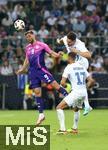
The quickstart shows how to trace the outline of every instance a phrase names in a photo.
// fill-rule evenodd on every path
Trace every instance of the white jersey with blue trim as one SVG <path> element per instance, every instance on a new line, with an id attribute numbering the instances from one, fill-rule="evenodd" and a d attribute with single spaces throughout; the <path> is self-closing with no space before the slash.
<path id="1" fill-rule="evenodd" d="M 72 90 L 78 92 L 76 93 L 81 92 L 85 91 L 85 92 L 87 91 L 86 86 L 86 80 L 90 75 L 86 69 L 84 68 L 86 67 L 84 67 L 77 62 L 70 64 L 68 64 L 64 70 L 62 77 L 66 78 L 70 81 L 72 88 Z"/>
<path id="2" fill-rule="evenodd" d="M 84 42 L 83 42 L 77 38 L 75 44 L 73 46 L 69 47 L 67 43 L 67 36 L 64 36 L 62 39 L 66 48 L 67 52 L 70 53 L 71 52 L 71 48 L 75 48 L 80 51 L 83 52 L 84 52 L 88 51 L 86 47 Z M 88 69 L 89 63 L 87 59 L 88 58 L 85 58 L 79 55 L 77 55 L 76 60 L 77 61 L 83 66 L 87 69 Z"/>

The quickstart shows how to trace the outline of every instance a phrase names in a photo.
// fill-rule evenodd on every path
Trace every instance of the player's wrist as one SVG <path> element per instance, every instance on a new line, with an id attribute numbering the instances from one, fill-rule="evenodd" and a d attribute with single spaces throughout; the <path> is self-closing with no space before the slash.
<path id="1" fill-rule="evenodd" d="M 79 55 L 80 55 L 80 51 L 78 50 L 76 50 L 76 54 Z"/>

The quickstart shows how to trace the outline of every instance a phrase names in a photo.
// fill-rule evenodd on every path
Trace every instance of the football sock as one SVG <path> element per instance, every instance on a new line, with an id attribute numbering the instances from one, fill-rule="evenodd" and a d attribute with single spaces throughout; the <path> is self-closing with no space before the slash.
<path id="1" fill-rule="evenodd" d="M 73 129 L 77 129 L 78 127 L 78 123 L 80 116 L 80 109 L 78 112 L 74 112 L 74 117 L 73 122 L 74 120 Z"/>
<path id="2" fill-rule="evenodd" d="M 87 97 L 84 101 L 84 104 L 85 108 L 89 108 L 90 107 L 89 102 Z"/>
<path id="3" fill-rule="evenodd" d="M 65 131 L 66 130 L 65 125 L 65 120 L 64 111 L 61 109 L 57 109 L 57 114 L 60 126 L 60 130 Z"/>
<path id="4" fill-rule="evenodd" d="M 62 87 L 61 86 L 59 90 L 58 90 L 63 96 L 67 96 L 68 94 L 68 92 Z"/>
<path id="5" fill-rule="evenodd" d="M 41 97 L 37 97 L 35 98 L 36 100 L 37 105 L 39 112 L 39 113 L 43 113 L 44 107 L 44 102 L 42 98 Z"/>

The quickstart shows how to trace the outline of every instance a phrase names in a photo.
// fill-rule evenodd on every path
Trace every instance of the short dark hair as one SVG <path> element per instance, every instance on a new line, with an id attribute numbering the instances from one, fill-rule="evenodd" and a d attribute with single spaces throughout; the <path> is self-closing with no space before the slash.
<path id="1" fill-rule="evenodd" d="M 70 31 L 67 35 L 67 38 L 73 41 L 76 40 L 76 34 L 75 33 L 71 31 L 71 33 Z"/>
<path id="2" fill-rule="evenodd" d="M 74 60 L 76 59 L 76 54 L 73 52 L 71 52 L 67 55 L 70 57 Z"/>
<path id="3" fill-rule="evenodd" d="M 30 33 L 30 34 L 34 34 L 35 33 L 31 30 L 29 30 L 25 32 L 25 36 Z"/>

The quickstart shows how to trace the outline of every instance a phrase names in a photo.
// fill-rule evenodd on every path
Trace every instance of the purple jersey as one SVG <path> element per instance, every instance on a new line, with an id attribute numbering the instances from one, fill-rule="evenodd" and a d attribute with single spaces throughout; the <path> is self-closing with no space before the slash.
<path id="1" fill-rule="evenodd" d="M 44 58 L 45 52 L 49 53 L 50 55 L 51 51 L 51 50 L 48 46 L 48 45 L 42 42 L 38 41 L 36 41 L 36 42 L 32 44 L 28 44 L 26 47 L 26 56 L 28 59 L 30 65 L 30 69 L 36 69 L 40 68 L 45 67 L 45 63 Z"/>
<path id="2" fill-rule="evenodd" d="M 41 81 L 45 82 L 46 83 L 50 83 L 54 81 L 54 79 L 52 75 L 50 73 L 45 66 L 45 63 L 44 58 L 45 52 L 49 53 L 49 54 L 51 53 L 51 49 L 44 43 L 37 41 L 33 44 L 28 44 L 26 47 L 26 56 L 29 62 L 29 70 L 28 75 L 30 83 L 30 88 L 33 89 L 39 87 L 41 87 Z"/>

